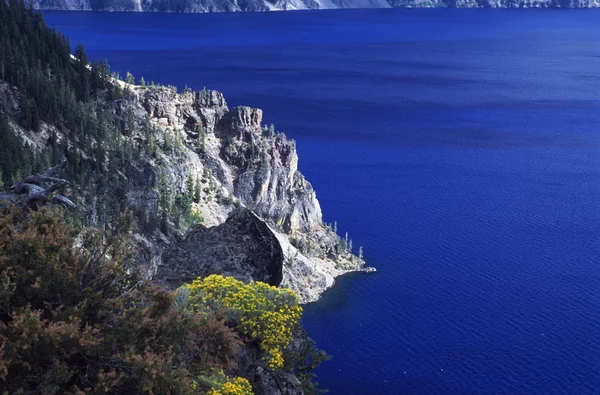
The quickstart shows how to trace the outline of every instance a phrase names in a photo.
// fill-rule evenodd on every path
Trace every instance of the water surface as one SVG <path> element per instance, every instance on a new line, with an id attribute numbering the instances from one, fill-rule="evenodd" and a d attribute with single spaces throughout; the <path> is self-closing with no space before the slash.
<path id="1" fill-rule="evenodd" d="M 335 358 L 318 370 L 320 382 L 334 394 L 600 394 L 600 130 L 600 12 L 593 10 L 545 11 L 531 10 L 358 10 L 344 11 L 198 15 L 47 12 L 46 20 L 76 41 L 84 41 L 91 59 L 108 58 L 113 69 L 164 84 L 223 90 L 230 105 L 246 104 L 265 109 L 265 119 L 298 141 L 301 170 L 315 186 L 327 222 L 337 221 L 341 233 L 348 231 L 356 246 L 363 245 L 368 262 L 380 269 L 376 275 L 348 275 L 318 303 L 306 307 L 305 325 L 313 338 Z"/>

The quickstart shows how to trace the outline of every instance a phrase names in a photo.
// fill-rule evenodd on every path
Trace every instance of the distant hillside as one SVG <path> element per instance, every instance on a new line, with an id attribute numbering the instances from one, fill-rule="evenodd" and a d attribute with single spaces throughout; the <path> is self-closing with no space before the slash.
<path id="1" fill-rule="evenodd" d="M 290 10 L 325 9 L 366 8 L 429 8 L 433 7 L 446 8 L 594 8 L 600 6 L 600 0 L 33 0 L 34 6 L 39 9 L 58 10 L 128 11 L 145 12 L 170 12 L 193 13 L 222 12 L 252 12 Z"/>

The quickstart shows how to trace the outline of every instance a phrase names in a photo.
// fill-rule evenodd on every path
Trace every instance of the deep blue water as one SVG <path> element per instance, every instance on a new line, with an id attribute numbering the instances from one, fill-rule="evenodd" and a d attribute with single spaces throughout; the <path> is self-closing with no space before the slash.
<path id="1" fill-rule="evenodd" d="M 416 10 L 354 11 L 192 15 L 79 13 L 46 13 L 47 21 L 70 36 L 73 42 L 84 41 L 91 59 L 108 58 L 114 70 L 167 84 L 222 90 L 230 105 L 247 104 L 265 109 L 265 120 L 299 141 L 300 168 L 315 187 L 328 223 L 337 220 L 341 233 L 348 231 L 356 246 L 363 245 L 368 262 L 379 269 L 378 274 L 345 276 L 319 303 L 306 307 L 305 325 L 319 346 L 335 356 L 318 370 L 320 382 L 334 394 L 600 394 L 600 11 Z"/>

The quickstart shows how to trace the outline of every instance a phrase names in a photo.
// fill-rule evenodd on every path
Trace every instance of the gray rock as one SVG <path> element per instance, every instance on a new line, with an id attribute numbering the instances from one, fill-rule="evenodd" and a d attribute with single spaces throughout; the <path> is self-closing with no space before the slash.
<path id="1" fill-rule="evenodd" d="M 303 395 L 304 393 L 302 389 L 300 380 L 294 375 L 290 373 L 278 372 L 273 372 L 259 366 L 254 370 L 254 385 L 256 393 L 274 395 Z"/>
<path id="2" fill-rule="evenodd" d="M 109 0 L 98 2 L 90 0 L 31 0 L 35 7 L 40 9 L 59 10 L 91 10 L 114 11 L 179 12 L 191 13 L 256 11 L 315 9 L 374 8 L 406 7 L 411 8 L 445 7 L 460 8 L 595 8 L 600 6 L 600 0 L 241 0 L 191 0 L 176 2 L 168 2 L 153 0 L 136 1 Z"/>
<path id="3" fill-rule="evenodd" d="M 225 140 L 219 155 L 232 171 L 234 181 L 234 193 L 245 204 L 263 218 L 280 227 L 288 234 L 298 231 L 307 232 L 321 222 L 322 213 L 313 188 L 298 171 L 298 159 L 295 142 L 281 134 L 271 135 L 261 127 L 262 111 L 248 107 L 237 107 L 224 116 L 219 125 L 220 129 L 217 135 Z"/>
<path id="4" fill-rule="evenodd" d="M 221 225 L 209 228 L 199 225 L 190 228 L 182 240 L 171 247 L 163 253 L 163 263 L 158 269 L 157 277 L 174 286 L 213 274 L 232 276 L 243 281 L 259 281 L 278 286 L 281 282 L 284 256 L 279 243 L 267 225 L 249 210 L 244 208 L 238 208 L 231 213 L 229 218 Z"/>
<path id="5" fill-rule="evenodd" d="M 346 272 L 364 270 L 363 261 L 340 249 L 340 239 L 322 220 L 321 208 L 311 185 L 298 170 L 298 158 L 295 142 L 262 125 L 262 111 L 249 107 L 237 107 L 229 110 L 222 94 L 211 90 L 177 92 L 173 88 L 132 86 L 116 81 L 126 90 L 122 100 L 106 102 L 106 110 L 114 114 L 116 124 L 120 124 L 124 139 L 141 145 L 145 151 L 138 158 L 128 157 L 118 173 L 128 182 L 116 198 L 123 199 L 139 220 L 140 230 L 136 236 L 140 245 L 140 265 L 146 268 L 149 275 L 175 284 L 211 273 L 232 274 L 239 278 L 261 280 L 288 287 L 295 291 L 302 303 L 316 300 L 323 291 L 333 285 L 335 277 Z M 224 256 L 217 263 L 206 260 L 197 264 L 190 248 L 176 249 L 186 225 L 172 208 L 176 198 L 187 193 L 186 181 L 192 178 L 200 195 L 193 204 L 193 212 L 203 217 L 205 226 L 214 227 L 224 223 L 232 210 L 239 206 L 250 209 L 280 242 L 277 251 L 283 250 L 283 274 L 271 278 L 249 263 L 245 270 L 227 261 L 226 250 L 210 246 Z M 82 207 L 89 225 L 97 226 L 105 220 L 107 213 L 93 189 L 82 192 L 86 196 L 77 196 L 77 201 L 88 202 Z M 45 146 L 49 134 L 56 133 L 59 139 L 69 139 L 69 135 L 51 125 L 43 125 L 41 132 L 19 131 L 25 140 L 38 150 Z M 0 84 L 0 102 L 11 108 L 18 107 L 19 95 L 16 89 Z M 159 205 L 160 197 L 158 181 L 162 178 L 166 183 L 171 206 L 165 218 Z M 187 232 L 191 239 L 205 240 L 200 227 Z M 266 265 L 273 258 L 267 255 Z"/>

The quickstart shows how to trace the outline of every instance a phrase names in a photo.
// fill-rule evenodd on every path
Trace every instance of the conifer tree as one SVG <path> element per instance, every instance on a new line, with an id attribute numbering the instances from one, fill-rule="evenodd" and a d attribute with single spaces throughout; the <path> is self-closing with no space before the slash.
<path id="1" fill-rule="evenodd" d="M 169 214 L 171 210 L 171 191 L 170 186 L 167 180 L 167 177 L 161 168 L 158 175 L 158 188 L 159 198 L 158 202 L 159 208 L 163 214 Z"/>
<path id="2" fill-rule="evenodd" d="M 196 203 L 199 203 L 201 198 L 201 186 L 200 181 L 197 176 L 195 184 L 194 198 L 194 202 Z"/>
<path id="3" fill-rule="evenodd" d="M 187 177 L 186 182 L 186 187 L 187 197 L 191 200 L 193 200 L 194 196 L 195 189 L 194 186 L 194 178 L 192 173 L 190 172 Z"/>
<path id="4" fill-rule="evenodd" d="M 135 77 L 129 72 L 127 72 L 126 75 L 126 82 L 129 84 L 134 85 L 135 83 Z"/>

